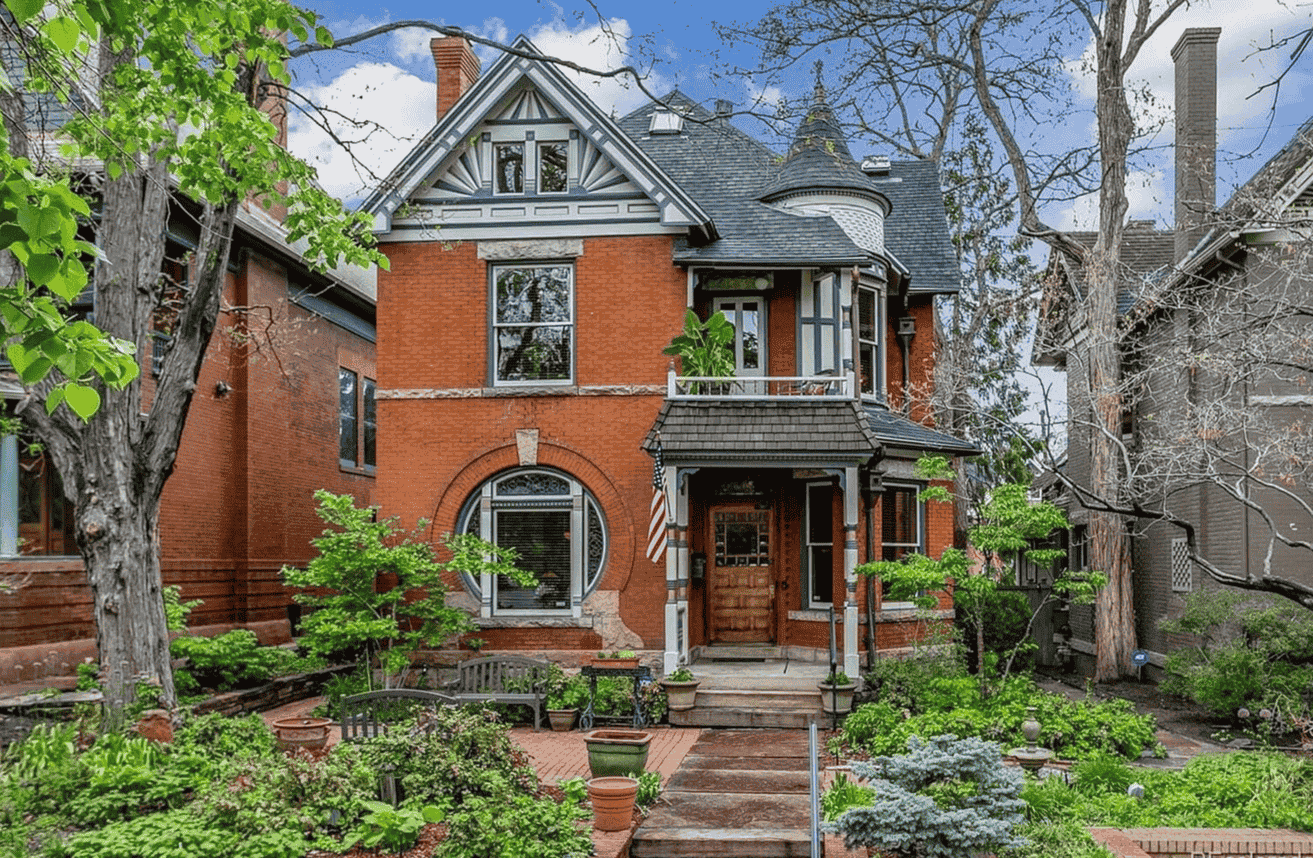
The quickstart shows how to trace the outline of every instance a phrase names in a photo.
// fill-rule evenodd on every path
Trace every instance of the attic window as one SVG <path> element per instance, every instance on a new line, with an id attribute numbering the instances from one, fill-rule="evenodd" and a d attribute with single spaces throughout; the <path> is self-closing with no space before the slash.
<path id="1" fill-rule="evenodd" d="M 649 134 L 655 135 L 670 134 L 678 134 L 682 131 L 683 121 L 683 116 L 675 111 L 667 110 L 658 110 L 652 114 L 649 127 Z"/>

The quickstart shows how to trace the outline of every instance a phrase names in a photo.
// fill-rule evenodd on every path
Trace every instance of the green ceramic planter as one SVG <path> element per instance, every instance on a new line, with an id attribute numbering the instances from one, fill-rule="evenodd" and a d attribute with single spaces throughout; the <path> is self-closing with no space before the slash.
<path id="1" fill-rule="evenodd" d="M 594 778 L 629 776 L 644 772 L 652 734 L 641 731 L 609 729 L 600 729 L 589 732 L 585 737 L 590 769 Z"/>

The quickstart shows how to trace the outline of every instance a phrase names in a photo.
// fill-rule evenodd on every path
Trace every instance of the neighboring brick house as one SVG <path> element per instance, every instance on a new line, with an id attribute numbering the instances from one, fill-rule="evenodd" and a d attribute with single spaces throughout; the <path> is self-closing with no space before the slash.
<path id="1" fill-rule="evenodd" d="M 301 260 L 300 246 L 289 246 L 278 223 L 253 204 L 239 213 L 222 311 L 199 378 L 175 466 L 161 499 L 159 534 L 163 583 L 181 585 L 183 598 L 205 600 L 190 616 L 193 625 L 286 621 L 296 609 L 278 574 L 283 564 L 302 564 L 315 555 L 309 541 L 323 530 L 312 495 L 319 488 L 353 495 L 364 505 L 374 500 L 374 275 L 369 271 L 342 268 L 325 275 L 310 272 Z M 0 647 L 33 646 L 34 658 L 75 662 L 95 651 L 91 596 L 72 533 L 72 508 L 47 457 L 29 454 L 12 435 L 0 441 L 0 575 L 32 578 L 21 591 L 0 598 Z M 185 261 L 196 224 L 179 217 L 170 230 L 171 277 L 185 284 Z M 11 373 L 0 376 L 0 393 L 7 401 L 22 398 L 23 390 Z M 142 355 L 143 401 L 149 403 L 153 390 L 152 354 Z M 167 319 L 157 318 L 156 348 L 167 348 Z M 94 289 L 83 295 L 85 312 L 94 313 Z M 34 677 L 0 675 L 0 682 Z M 9 660 L 32 665 L 21 655 Z"/>
<path id="2" fill-rule="evenodd" d="M 1306 229 L 1313 196 L 1313 119 L 1223 205 L 1215 210 L 1216 88 L 1216 28 L 1187 29 L 1171 53 L 1176 63 L 1176 225 L 1162 232 L 1145 221 L 1127 225 L 1121 261 L 1127 282 L 1119 297 L 1125 362 L 1133 382 L 1121 433 L 1129 454 L 1152 466 L 1159 450 L 1184 445 L 1169 433 L 1215 434 L 1218 442 L 1199 446 L 1213 452 L 1195 462 L 1162 465 L 1154 479 L 1137 478 L 1132 497 L 1148 509 L 1164 509 L 1195 528 L 1196 552 L 1226 572 L 1257 577 L 1268 573 L 1313 586 L 1307 549 L 1282 545 L 1258 510 L 1247 510 L 1218 480 L 1240 488 L 1286 537 L 1307 540 L 1313 491 L 1306 474 L 1297 473 L 1288 485 L 1261 448 L 1274 436 L 1306 423 L 1310 404 L 1306 362 L 1278 371 L 1280 343 L 1272 339 L 1272 365 L 1264 367 L 1263 339 L 1277 331 L 1298 349 L 1299 334 L 1264 316 L 1306 306 L 1312 275 L 1306 258 L 1313 247 Z M 1186 593 L 1221 586 L 1191 562 L 1184 529 L 1168 523 L 1131 522 L 1136 637 L 1155 667 L 1185 641 L 1158 629 L 1160 619 L 1180 614 Z M 1075 308 L 1081 285 L 1080 267 L 1069 257 L 1053 255 L 1035 361 L 1068 369 L 1068 450 L 1065 471 L 1077 485 L 1089 485 L 1089 405 L 1081 379 L 1081 322 Z M 1192 357 L 1210 352 L 1218 356 L 1255 354 L 1254 373 L 1233 391 L 1219 387 L 1225 374 Z M 1093 658 L 1093 610 L 1073 608 L 1070 639 L 1080 661 Z M 1079 569 L 1087 564 L 1084 532 L 1085 510 L 1068 494 L 1072 522 L 1070 563 Z M 1253 338 L 1258 348 L 1239 348 L 1238 338 Z M 1092 247 L 1094 234 L 1077 233 L 1076 239 Z M 1224 449 L 1234 454 L 1235 463 L 1225 462 Z M 1248 441 L 1230 444 L 1244 432 Z"/>
<path id="3" fill-rule="evenodd" d="M 934 166 L 872 159 L 858 167 L 821 92 L 785 158 L 741 132 L 722 113 L 710 114 L 679 94 L 613 121 L 548 60 L 504 54 L 484 75 L 463 40 L 435 38 L 439 121 L 366 204 L 391 269 L 379 275 L 379 502 L 384 514 L 431 521 L 435 540 L 447 531 L 473 532 L 517 549 L 540 581 L 532 590 L 498 579 L 453 580 L 453 599 L 470 610 L 488 647 L 575 650 L 629 648 L 660 652 L 667 671 L 708 645 L 751 645 L 809 658 L 828 649 L 830 607 L 839 615 L 842 666 L 857 675 L 863 591 L 852 570 L 862 561 L 920 550 L 936 556 L 953 540 L 952 508 L 919 502 L 912 462 L 923 453 L 970 454 L 973 446 L 927 427 L 928 411 L 906 393 L 929 385 L 935 353 L 934 297 L 957 290 L 959 277 Z M 720 385 L 679 378 L 662 349 L 680 332 L 688 306 L 702 317 L 721 309 L 735 326 L 736 379 Z M 879 648 L 902 648 L 917 631 L 911 606 L 884 603 L 877 614 Z M 671 522 L 650 534 L 656 453 Z"/>

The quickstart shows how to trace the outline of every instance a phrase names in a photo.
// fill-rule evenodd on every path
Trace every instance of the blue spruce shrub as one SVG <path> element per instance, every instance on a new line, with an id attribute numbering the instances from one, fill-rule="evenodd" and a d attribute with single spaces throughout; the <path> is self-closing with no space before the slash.
<path id="1" fill-rule="evenodd" d="M 1024 777 L 1016 767 L 1003 767 L 999 745 L 976 738 L 959 739 L 945 734 L 925 742 L 914 736 L 908 740 L 908 753 L 852 763 L 852 772 L 876 790 L 871 805 L 850 809 L 829 827 L 843 835 L 846 848 L 874 847 L 898 858 L 955 858 L 981 852 L 994 852 L 1023 845 L 1025 840 L 1013 834 L 1013 828 L 1022 822 L 1025 803 L 1020 797 Z"/>

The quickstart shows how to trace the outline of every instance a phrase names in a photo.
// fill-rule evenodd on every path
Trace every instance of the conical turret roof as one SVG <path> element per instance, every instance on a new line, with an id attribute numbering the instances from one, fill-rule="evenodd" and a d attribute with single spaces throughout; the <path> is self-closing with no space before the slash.
<path id="1" fill-rule="evenodd" d="M 818 81 L 814 93 L 813 104 L 797 129 L 793 142 L 776 178 L 759 197 L 767 202 L 794 192 L 842 189 L 862 192 L 882 200 L 887 208 L 888 202 L 853 159 L 844 134 L 826 98 L 823 86 Z"/>

